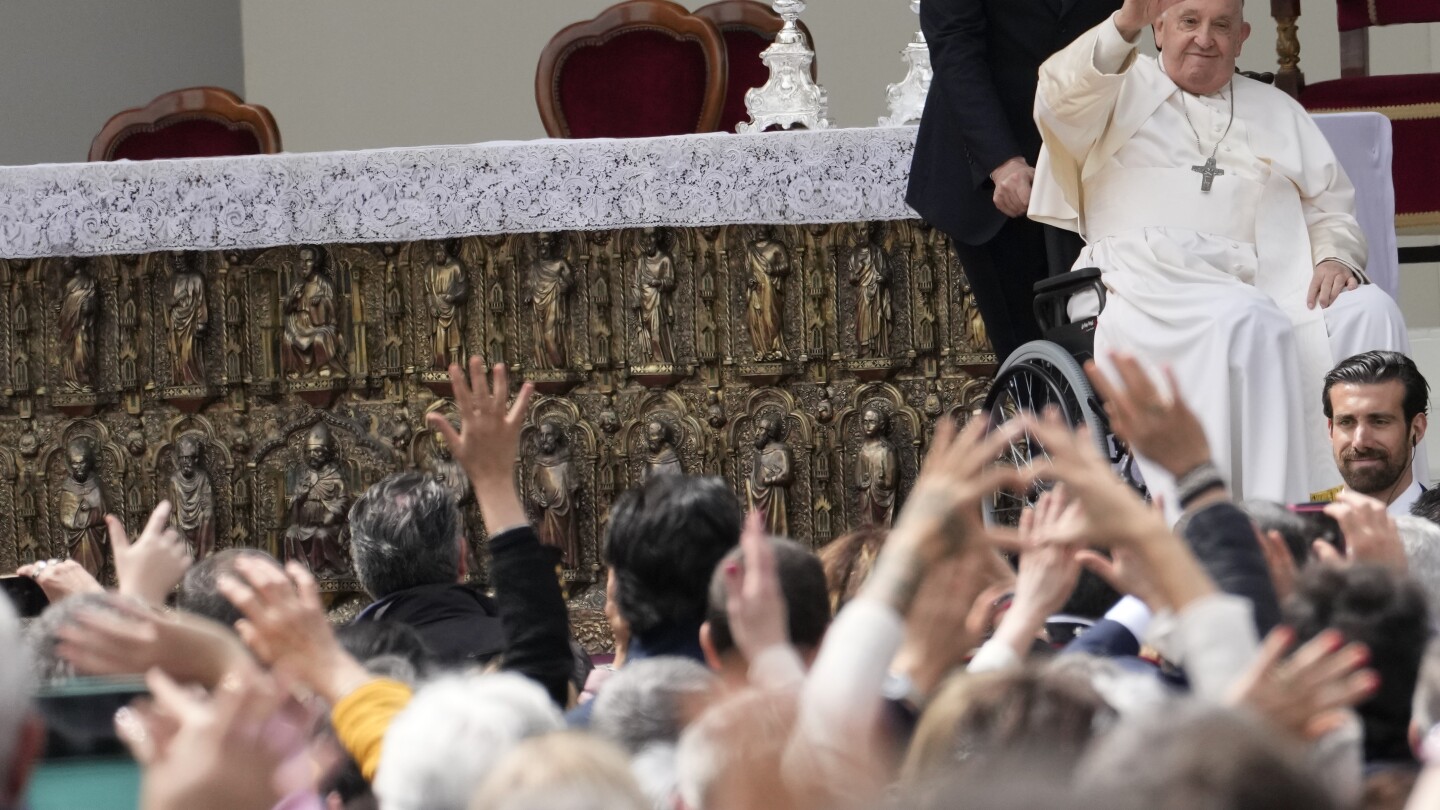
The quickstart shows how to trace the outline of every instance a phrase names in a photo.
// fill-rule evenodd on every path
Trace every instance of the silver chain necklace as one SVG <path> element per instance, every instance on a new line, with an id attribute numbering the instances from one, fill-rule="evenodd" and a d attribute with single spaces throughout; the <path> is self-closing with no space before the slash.
<path id="1" fill-rule="evenodd" d="M 1229 121 L 1224 132 L 1216 143 L 1212 153 L 1203 165 L 1192 166 L 1192 171 L 1202 175 L 1201 192 L 1206 193 L 1211 191 L 1214 178 L 1225 174 L 1224 170 L 1218 168 L 1216 158 L 1221 144 L 1226 138 L 1233 125 L 1235 114 L 1235 99 L 1232 79 L 1229 84 L 1229 94 L 1230 108 Z M 1200 136 L 1188 113 L 1188 107 L 1185 100 L 1186 92 L 1182 88 L 1181 93 L 1182 112 L 1195 137 L 1197 152 L 1203 156 L 1203 148 Z"/>

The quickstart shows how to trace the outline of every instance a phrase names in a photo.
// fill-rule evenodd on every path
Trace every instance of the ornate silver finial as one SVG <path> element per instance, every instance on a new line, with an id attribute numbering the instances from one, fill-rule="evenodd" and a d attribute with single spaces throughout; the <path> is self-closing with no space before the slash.
<path id="1" fill-rule="evenodd" d="M 828 129 L 828 93 L 811 79 L 810 71 L 815 55 L 796 23 L 805 6 L 804 0 L 774 0 L 772 6 L 785 22 L 774 42 L 761 54 L 761 59 L 770 70 L 770 76 L 764 86 L 746 91 L 745 102 L 751 119 L 736 126 L 738 134 L 759 133 L 774 125 L 787 129 L 799 126 L 811 129 Z"/>
<path id="2" fill-rule="evenodd" d="M 933 74 L 928 48 L 923 32 L 917 31 L 914 39 L 900 52 L 908 67 L 907 74 L 901 82 L 888 85 L 887 92 L 890 115 L 879 119 L 879 126 L 898 126 L 920 121 Z M 911 11 L 918 15 L 922 0 L 909 0 Z"/>

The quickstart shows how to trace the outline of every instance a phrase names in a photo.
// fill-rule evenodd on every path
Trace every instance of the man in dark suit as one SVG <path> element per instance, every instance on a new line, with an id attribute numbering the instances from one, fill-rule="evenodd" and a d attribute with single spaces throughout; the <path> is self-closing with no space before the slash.
<path id="1" fill-rule="evenodd" d="M 920 15 L 922 28 L 929 45 L 934 76 L 919 130 L 906 201 L 926 220 L 952 238 L 992 342 L 1001 361 L 1022 343 L 1041 337 L 1032 310 L 1032 285 L 1051 274 L 1068 270 L 1082 246 L 1077 235 L 1034 223 L 1025 217 L 1041 139 L 1032 118 L 1039 66 L 1044 60 L 1119 8 L 1122 0 L 922 0 Z"/>

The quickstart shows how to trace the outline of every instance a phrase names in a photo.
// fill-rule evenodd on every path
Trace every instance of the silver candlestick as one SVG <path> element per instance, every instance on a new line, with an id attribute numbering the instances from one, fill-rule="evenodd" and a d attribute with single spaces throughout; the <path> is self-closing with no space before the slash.
<path id="1" fill-rule="evenodd" d="M 763 86 L 748 90 L 744 99 L 751 121 L 739 123 L 736 132 L 743 134 L 764 132 L 768 127 L 822 129 L 829 129 L 827 92 L 813 81 L 809 72 L 815 55 L 796 23 L 805 6 L 804 0 L 775 0 L 772 6 L 785 22 L 774 42 L 760 56 L 770 71 L 769 79 Z"/>
<path id="2" fill-rule="evenodd" d="M 890 115 L 879 119 L 879 126 L 899 126 L 919 121 L 922 116 L 926 99 L 933 75 L 928 48 L 923 32 L 917 31 L 914 38 L 902 51 L 902 57 L 908 66 L 907 74 L 901 82 L 888 85 L 887 92 Z M 918 15 L 922 0 L 910 0 L 911 11 Z"/>

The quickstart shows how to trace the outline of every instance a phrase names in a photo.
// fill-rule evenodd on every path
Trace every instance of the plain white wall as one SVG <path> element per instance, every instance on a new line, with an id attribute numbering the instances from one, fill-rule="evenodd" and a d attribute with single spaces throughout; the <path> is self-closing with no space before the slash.
<path id="1" fill-rule="evenodd" d="M 288 150 L 307 151 L 544 137 L 533 99 L 533 78 L 538 55 L 549 37 L 567 24 L 595 16 L 610 0 L 242 0 L 246 84 L 251 100 L 268 105 L 278 117 Z M 812 0 L 803 16 L 817 40 L 822 83 L 830 93 L 832 120 L 839 126 L 874 125 L 885 109 L 885 85 L 902 79 L 905 71 L 898 54 L 918 26 L 907 0 Z M 1440 52 L 1440 26 L 1414 26 L 1373 34 L 1376 73 L 1433 70 L 1432 50 Z M 1312 81 L 1338 77 L 1339 64 L 1333 5 L 1325 0 L 1310 0 L 1311 14 L 1301 17 L 1302 64 Z M 1254 32 L 1240 62 L 1245 69 L 1274 70 L 1275 30 L 1264 0 L 1251 0 Z"/>
<path id="2" fill-rule="evenodd" d="M 3 0 L 0 4 L 0 146 L 0 164 L 85 161 L 91 141 L 110 116 L 124 109 L 143 105 L 159 94 L 186 86 L 215 85 L 243 94 L 243 56 L 240 25 L 240 0 Z"/>
<path id="3" fill-rule="evenodd" d="M 252 100 L 268 105 L 278 118 L 289 150 L 317 150 L 537 138 L 545 136 L 534 103 L 534 75 L 539 53 L 552 35 L 568 24 L 593 17 L 614 0 L 313 0 L 242 0 L 247 86 Z M 885 111 L 885 86 L 905 76 L 899 53 L 919 25 L 906 0 L 821 0 L 811 3 L 803 17 L 819 44 L 821 81 L 830 93 L 832 118 L 842 125 L 873 125 Z"/>

